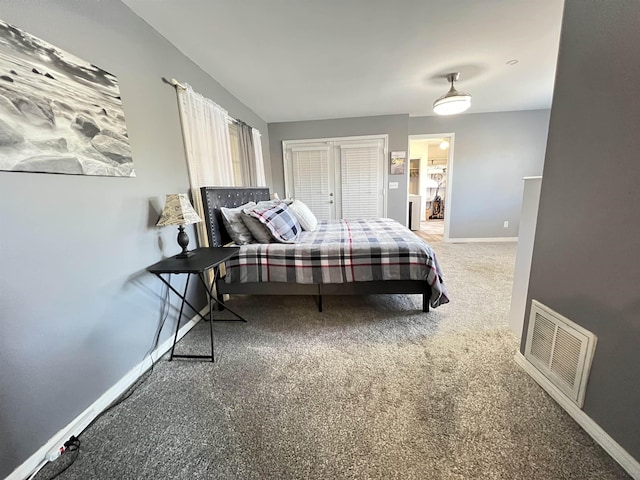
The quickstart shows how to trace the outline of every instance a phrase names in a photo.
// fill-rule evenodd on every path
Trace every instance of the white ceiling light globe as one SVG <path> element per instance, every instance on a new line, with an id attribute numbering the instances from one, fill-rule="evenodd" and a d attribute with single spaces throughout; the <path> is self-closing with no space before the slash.
<path id="1" fill-rule="evenodd" d="M 461 113 L 467 110 L 471 104 L 471 95 L 469 94 L 457 91 L 454 86 L 454 82 L 458 79 L 460 73 L 452 73 L 447 75 L 447 79 L 451 84 L 450 90 L 444 95 L 434 102 L 433 107 L 434 112 L 439 115 L 449 115 Z"/>
<path id="2" fill-rule="evenodd" d="M 461 94 L 454 96 L 439 99 L 434 102 L 433 109 L 436 114 L 441 115 L 449 115 L 461 113 L 467 110 L 471 104 L 471 95 Z"/>

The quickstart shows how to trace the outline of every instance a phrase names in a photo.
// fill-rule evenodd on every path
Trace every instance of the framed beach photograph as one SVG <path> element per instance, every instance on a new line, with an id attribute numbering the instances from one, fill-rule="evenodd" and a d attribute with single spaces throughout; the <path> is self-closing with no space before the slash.
<path id="1" fill-rule="evenodd" d="M 117 78 L 108 72 L 12 25 L 0 20 L 0 171 L 28 172 L 131 177 L 135 176 L 132 156 Z"/>

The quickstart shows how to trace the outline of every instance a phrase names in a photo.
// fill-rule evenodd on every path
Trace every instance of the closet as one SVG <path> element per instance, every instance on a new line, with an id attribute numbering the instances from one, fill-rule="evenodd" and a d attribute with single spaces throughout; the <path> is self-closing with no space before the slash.
<path id="1" fill-rule="evenodd" d="M 290 141 L 283 141 L 285 193 L 288 198 L 297 198 L 309 206 L 318 219 L 335 219 L 378 218 L 386 215 L 385 188 L 385 160 L 387 156 L 387 135 L 360 137 L 344 137 L 328 139 L 314 139 Z"/>

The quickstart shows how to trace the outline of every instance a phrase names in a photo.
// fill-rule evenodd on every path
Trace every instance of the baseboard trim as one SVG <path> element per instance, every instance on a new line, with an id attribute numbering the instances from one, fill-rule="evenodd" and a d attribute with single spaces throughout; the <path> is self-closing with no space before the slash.
<path id="1" fill-rule="evenodd" d="M 488 237 L 486 238 L 448 238 L 444 239 L 444 242 L 449 243 L 480 243 L 484 242 L 488 243 L 493 242 L 517 242 L 519 237 Z"/>
<path id="2" fill-rule="evenodd" d="M 525 359 L 521 352 L 517 352 L 514 358 L 515 362 L 537 382 L 572 418 L 633 478 L 636 480 L 640 480 L 640 463 L 634 458 L 608 434 L 590 417 L 586 413 L 570 400 L 541 373 Z"/>
<path id="3" fill-rule="evenodd" d="M 137 365 L 132 368 L 115 384 L 110 388 L 91 405 L 62 429 L 57 432 L 50 440 L 10 474 L 5 480 L 23 480 L 29 477 L 41 464 L 45 463 L 49 453 L 58 450 L 71 435 L 79 436 L 85 428 L 107 408 L 112 402 L 129 389 L 138 379 L 145 372 L 163 355 L 171 349 L 173 342 L 173 335 L 170 335 L 166 340 Z M 178 330 L 178 341 L 200 321 L 200 316 L 196 315 Z M 209 310 L 208 305 L 200 311 L 200 315 L 206 315 Z"/>

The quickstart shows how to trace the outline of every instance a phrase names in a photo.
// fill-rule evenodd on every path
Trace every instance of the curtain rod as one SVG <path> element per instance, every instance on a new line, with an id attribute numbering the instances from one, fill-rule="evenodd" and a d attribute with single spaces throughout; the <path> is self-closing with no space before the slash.
<path id="1" fill-rule="evenodd" d="M 171 78 L 168 82 L 168 83 L 177 88 L 182 88 L 180 89 L 186 90 L 186 87 L 175 79 L 176 78 Z"/>
<path id="2" fill-rule="evenodd" d="M 169 80 L 163 77 L 163 80 L 167 83 L 175 87 L 175 88 L 179 88 L 186 91 L 186 87 L 184 85 L 174 78 L 172 78 Z M 227 114 L 227 117 L 230 122 L 238 124 L 244 124 L 251 128 L 253 128 L 252 126 L 239 119 L 236 119 Z"/>

